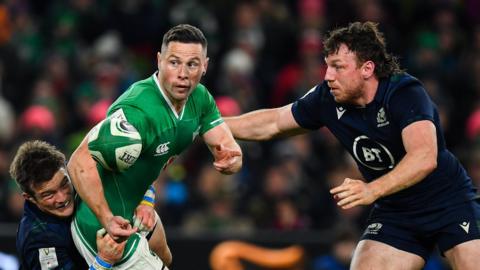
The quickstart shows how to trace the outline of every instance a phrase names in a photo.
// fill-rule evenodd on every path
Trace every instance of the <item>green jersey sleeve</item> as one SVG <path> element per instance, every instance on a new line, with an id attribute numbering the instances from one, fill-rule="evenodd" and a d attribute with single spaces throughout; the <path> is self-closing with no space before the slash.
<path id="1" fill-rule="evenodd" d="M 223 118 L 222 118 L 214 99 L 207 89 L 201 84 L 201 97 L 203 101 L 203 109 L 202 116 L 200 120 L 201 127 L 200 130 L 200 135 L 202 135 L 211 129 L 215 127 L 224 122 Z"/>

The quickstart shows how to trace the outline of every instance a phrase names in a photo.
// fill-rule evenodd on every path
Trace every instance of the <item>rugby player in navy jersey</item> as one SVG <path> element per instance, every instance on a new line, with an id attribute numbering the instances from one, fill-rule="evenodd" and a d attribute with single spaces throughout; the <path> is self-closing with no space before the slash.
<path id="1" fill-rule="evenodd" d="M 65 168 L 65 156 L 50 144 L 40 141 L 29 141 L 20 146 L 10 168 L 10 173 L 22 190 L 25 199 L 24 212 L 17 234 L 17 248 L 22 269 L 36 270 L 45 269 L 100 269 L 105 270 L 111 264 L 121 259 L 126 242 L 116 243 L 102 228 L 97 234 L 98 259 L 89 267 L 78 252 L 73 242 L 70 232 L 70 223 L 74 210 L 74 193 L 73 188 Z"/>
<path id="2" fill-rule="evenodd" d="M 454 269 L 471 270 L 480 268 L 480 205 L 474 200 L 476 191 L 465 170 L 453 154 L 446 149 L 437 109 L 420 81 L 401 70 L 395 58 L 387 52 L 383 36 L 376 24 L 355 22 L 345 27 L 332 30 L 324 41 L 327 69 L 324 81 L 295 102 L 279 108 L 258 110 L 235 117 L 225 119 L 235 138 L 247 140 L 266 140 L 276 137 L 300 134 L 326 126 L 353 157 L 366 181 L 346 178 L 342 184 L 330 190 L 339 206 L 345 209 L 374 203 L 367 227 L 356 249 L 350 269 L 421 269 L 436 245 Z"/>

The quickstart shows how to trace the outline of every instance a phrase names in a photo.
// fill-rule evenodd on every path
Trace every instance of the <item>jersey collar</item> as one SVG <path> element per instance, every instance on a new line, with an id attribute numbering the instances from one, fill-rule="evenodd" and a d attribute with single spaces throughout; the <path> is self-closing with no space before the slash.
<path id="1" fill-rule="evenodd" d="M 159 91 L 164 99 L 167 103 L 175 117 L 179 120 L 181 120 L 183 117 L 186 105 L 187 102 L 185 102 L 181 111 L 180 115 L 178 115 L 178 114 L 169 98 L 166 96 L 164 92 L 163 92 L 157 77 L 158 71 L 156 71 L 152 76 L 157 86 Z M 187 100 L 188 102 L 188 97 Z"/>
<path id="2" fill-rule="evenodd" d="M 382 104 L 388 87 L 388 84 L 389 78 L 384 78 L 380 80 L 378 85 L 376 94 L 375 95 L 374 100 L 378 103 Z"/>
<path id="3" fill-rule="evenodd" d="M 56 216 L 46 213 L 40 210 L 35 204 L 25 200 L 24 205 L 24 215 L 30 215 L 35 216 L 39 219 L 48 222 L 53 223 L 66 222 L 70 222 L 71 218 L 72 217 L 64 218 L 60 218 Z"/>

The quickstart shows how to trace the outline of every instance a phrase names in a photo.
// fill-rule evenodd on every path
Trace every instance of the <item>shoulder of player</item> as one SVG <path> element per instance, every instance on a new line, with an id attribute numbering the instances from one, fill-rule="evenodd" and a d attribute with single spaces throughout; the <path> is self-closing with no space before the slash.
<path id="1" fill-rule="evenodd" d="M 305 93 L 300 99 L 309 98 L 314 98 L 319 101 L 322 102 L 333 102 L 334 104 L 334 99 L 330 92 L 330 89 L 326 81 L 323 81 L 323 82 L 314 86 Z"/>
<path id="2" fill-rule="evenodd" d="M 199 83 L 192 91 L 192 92 L 188 99 L 187 104 L 197 104 L 195 107 L 199 104 L 204 104 L 201 106 L 203 109 L 203 105 L 210 104 L 211 104 L 212 100 L 214 100 L 213 96 L 207 88 L 207 87 L 202 84 Z"/>
<path id="3" fill-rule="evenodd" d="M 29 252 L 29 250 L 41 248 L 52 247 L 60 247 L 64 246 L 65 241 L 65 237 L 58 234 L 64 234 L 55 229 L 56 225 L 52 226 L 46 222 L 37 222 L 31 226 L 24 228 L 19 228 L 19 233 L 17 236 L 17 241 L 19 241 L 23 247 L 23 252 Z M 21 234 L 20 230 L 21 230 L 25 233 Z"/>
<path id="4" fill-rule="evenodd" d="M 389 80 L 387 90 L 386 88 L 385 102 L 388 103 L 391 99 L 399 94 L 410 92 L 410 90 L 419 90 L 426 91 L 422 83 L 416 78 L 407 73 L 402 73 L 390 77 Z"/>
<path id="5" fill-rule="evenodd" d="M 202 85 L 204 84 L 199 83 L 193 90 L 191 96 L 191 97 L 196 98 L 206 97 L 205 96 L 205 95 L 209 95 L 210 93 L 206 86 Z"/>
<path id="6" fill-rule="evenodd" d="M 113 103 L 115 104 L 121 102 L 128 102 L 135 101 L 133 102 L 144 101 L 148 101 L 155 100 L 155 97 L 158 96 L 160 90 L 157 86 L 153 78 L 149 76 L 149 78 L 135 82 Z"/>

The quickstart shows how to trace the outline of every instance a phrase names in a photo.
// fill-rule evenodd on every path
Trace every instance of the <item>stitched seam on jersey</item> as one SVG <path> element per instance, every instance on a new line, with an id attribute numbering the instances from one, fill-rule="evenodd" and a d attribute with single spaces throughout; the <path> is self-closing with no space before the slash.
<path id="1" fill-rule="evenodd" d="M 123 215 L 124 217 L 127 216 L 126 211 L 126 209 L 123 197 L 121 191 L 119 187 L 117 177 L 116 179 L 115 174 L 112 175 L 114 183 L 120 198 L 121 203 L 123 210 Z M 132 251 L 134 246 L 135 248 L 138 244 L 138 239 L 136 239 L 132 244 L 126 255 L 124 259 L 123 259 L 117 264 L 119 265 L 126 261 L 127 260 L 131 257 L 133 253 Z"/>
<path id="2" fill-rule="evenodd" d="M 123 215 L 124 217 L 127 216 L 126 212 L 126 208 L 125 206 L 123 197 L 121 191 L 119 187 L 118 182 L 115 176 L 115 174 L 112 174 L 113 180 L 118 193 L 120 198 L 121 203 L 123 210 Z"/>

